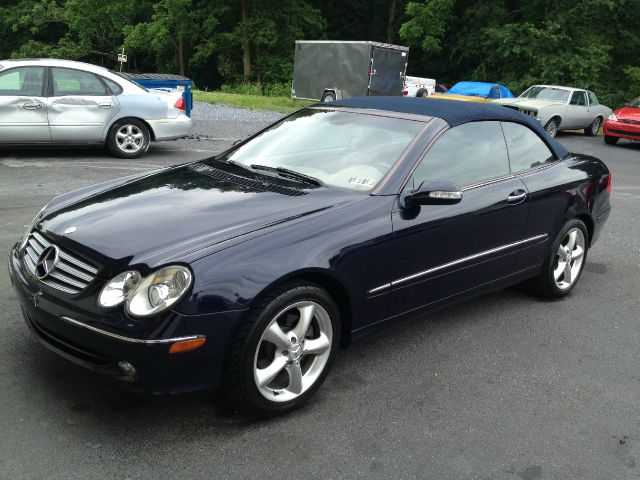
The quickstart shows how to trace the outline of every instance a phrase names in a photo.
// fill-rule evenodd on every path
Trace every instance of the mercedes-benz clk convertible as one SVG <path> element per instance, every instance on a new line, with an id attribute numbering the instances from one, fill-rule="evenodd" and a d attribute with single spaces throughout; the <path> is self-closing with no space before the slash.
<path id="1" fill-rule="evenodd" d="M 382 328 L 419 328 L 398 321 L 479 293 L 527 281 L 541 295 L 563 298 L 573 290 L 581 275 L 589 249 L 597 239 L 610 211 L 611 176 L 607 167 L 597 158 L 566 152 L 533 118 L 500 106 L 431 99 L 391 97 L 364 97 L 313 106 L 294 113 L 216 157 L 97 184 L 58 196 L 40 211 L 9 255 L 10 274 L 29 328 L 41 343 L 58 354 L 97 373 L 121 387 L 140 392 L 158 394 L 222 388 L 240 405 L 260 415 L 287 412 L 309 399 L 324 381 L 338 348 Z"/>

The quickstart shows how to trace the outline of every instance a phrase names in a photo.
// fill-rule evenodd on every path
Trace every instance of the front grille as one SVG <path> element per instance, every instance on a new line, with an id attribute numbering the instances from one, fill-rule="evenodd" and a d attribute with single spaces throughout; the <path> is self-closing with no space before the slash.
<path id="1" fill-rule="evenodd" d="M 519 109 L 520 112 L 526 115 L 536 117 L 537 113 L 536 111 L 524 109 Z"/>
<path id="2" fill-rule="evenodd" d="M 199 163 L 188 166 L 192 170 L 207 176 L 253 190 L 266 191 L 277 193 L 290 196 L 297 196 L 306 195 L 306 192 L 292 188 L 261 182 L 261 181 L 233 174 L 227 172 L 205 164 Z"/>
<path id="3" fill-rule="evenodd" d="M 640 132 L 635 132 L 609 128 L 608 131 L 614 133 L 636 137 L 640 137 Z"/>
<path id="4" fill-rule="evenodd" d="M 619 119 L 619 122 L 625 123 L 629 124 L 640 125 L 640 121 L 633 120 L 627 119 Z"/>
<path id="5" fill-rule="evenodd" d="M 38 232 L 34 230 L 30 235 L 24 251 L 24 263 L 32 275 L 45 285 L 68 294 L 77 294 L 82 292 L 95 278 L 98 270 L 93 266 L 68 253 L 56 245 L 57 257 L 49 273 L 43 278 L 38 278 L 36 271 L 36 266 L 42 253 L 48 248 L 54 245 Z"/>

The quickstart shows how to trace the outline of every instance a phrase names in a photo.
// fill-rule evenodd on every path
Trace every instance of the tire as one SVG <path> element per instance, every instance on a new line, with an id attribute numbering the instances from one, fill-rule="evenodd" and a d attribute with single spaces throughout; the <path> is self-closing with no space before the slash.
<path id="1" fill-rule="evenodd" d="M 141 156 L 147 151 L 150 145 L 150 134 L 148 128 L 145 123 L 137 119 L 122 119 L 114 123 L 110 129 L 107 138 L 107 146 L 112 154 L 120 158 L 133 159 Z"/>
<path id="2" fill-rule="evenodd" d="M 334 92 L 325 92 L 322 97 L 321 102 L 332 102 L 336 100 L 336 96 Z"/>
<path id="3" fill-rule="evenodd" d="M 336 304 L 326 291 L 311 283 L 291 283 L 275 289 L 268 294 L 250 310 L 240 326 L 229 351 L 224 373 L 224 387 L 228 396 L 249 411 L 260 416 L 273 416 L 291 411 L 306 402 L 318 389 L 328 374 L 339 343 L 340 329 L 340 315 Z M 307 324 L 306 334 L 301 333 Z M 303 319 L 310 319 L 307 323 L 303 323 Z"/>
<path id="4" fill-rule="evenodd" d="M 596 117 L 592 123 L 585 129 L 584 130 L 584 134 L 587 136 L 593 136 L 597 135 L 599 130 L 602 123 L 602 119 L 600 117 Z"/>
<path id="5" fill-rule="evenodd" d="M 605 135 L 604 138 L 604 142 L 609 145 L 614 145 L 618 143 L 619 137 L 609 136 Z"/>
<path id="6" fill-rule="evenodd" d="M 557 134 L 559 126 L 559 121 L 555 118 L 551 118 L 547 123 L 544 128 L 547 133 L 552 137 L 555 137 Z"/>
<path id="7" fill-rule="evenodd" d="M 575 287 L 582 273 L 586 261 L 588 250 L 588 232 L 584 223 L 578 219 L 574 219 L 567 222 L 554 241 L 544 262 L 540 276 L 533 280 L 533 287 L 538 293 L 547 298 L 561 298 L 567 296 Z M 565 266 L 569 257 L 569 269 Z"/>
<path id="8" fill-rule="evenodd" d="M 425 98 L 426 98 L 430 95 L 428 95 L 428 91 L 424 89 L 419 89 L 417 93 L 416 92 L 416 97 Z"/>

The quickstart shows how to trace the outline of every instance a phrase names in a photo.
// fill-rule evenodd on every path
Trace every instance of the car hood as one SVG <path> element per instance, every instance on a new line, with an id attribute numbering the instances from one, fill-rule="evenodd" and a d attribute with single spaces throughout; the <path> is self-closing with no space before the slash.
<path id="1" fill-rule="evenodd" d="M 528 109 L 537 110 L 544 107 L 555 105 L 563 105 L 563 103 L 549 100 L 535 99 L 525 98 L 515 97 L 517 98 L 505 99 L 500 99 L 494 100 L 490 103 L 494 103 Z"/>
<path id="2" fill-rule="evenodd" d="M 202 249 L 242 237 L 248 237 L 262 231 L 286 226 L 303 219 L 366 198 L 362 193 L 341 191 L 264 175 L 222 162 L 213 160 L 169 169 L 82 197 L 46 212 L 37 227 L 61 248 L 68 248 L 95 263 L 99 270 L 116 270 L 126 265 L 141 264 L 150 268 L 171 261 L 179 261 L 187 256 L 192 260 L 211 252 Z M 107 276 L 111 271 L 100 272 Z"/>
<path id="3" fill-rule="evenodd" d="M 640 121 L 640 108 L 632 107 L 622 107 L 614 112 L 618 119 L 627 119 L 631 120 Z"/>

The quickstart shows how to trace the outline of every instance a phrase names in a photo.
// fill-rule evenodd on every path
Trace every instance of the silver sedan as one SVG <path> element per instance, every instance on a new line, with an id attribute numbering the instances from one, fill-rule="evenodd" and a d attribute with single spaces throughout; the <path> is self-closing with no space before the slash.
<path id="1" fill-rule="evenodd" d="M 151 141 L 171 140 L 189 135 L 193 127 L 191 119 L 186 115 L 181 93 L 145 89 L 101 67 L 79 62 L 50 59 L 0 61 L 0 145 L 26 145 L 83 144 L 106 145 L 113 154 L 122 158 L 135 158 L 147 152 Z"/>
<path id="2" fill-rule="evenodd" d="M 533 85 L 515 98 L 493 100 L 492 102 L 516 109 L 526 114 L 536 117 L 542 124 L 549 135 L 554 136 L 561 130 L 568 130 L 583 129 L 586 135 L 596 135 L 605 120 L 612 112 L 610 108 L 600 104 L 595 94 L 590 91 L 568 87 L 548 85 Z"/>

